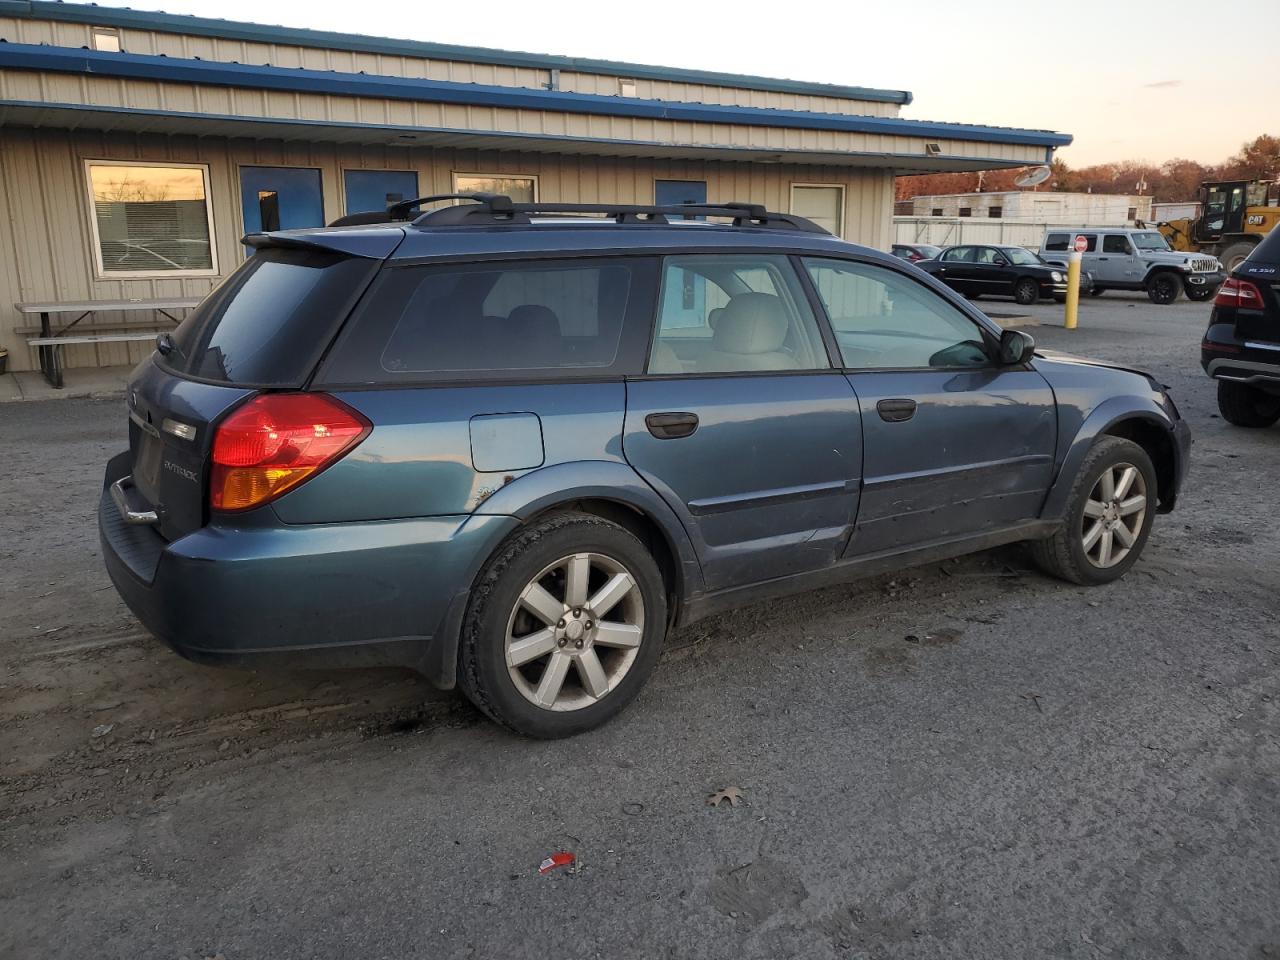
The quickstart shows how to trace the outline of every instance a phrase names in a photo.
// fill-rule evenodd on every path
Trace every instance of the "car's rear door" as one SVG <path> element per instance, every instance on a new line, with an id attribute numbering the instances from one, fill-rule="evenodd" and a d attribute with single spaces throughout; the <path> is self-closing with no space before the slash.
<path id="1" fill-rule="evenodd" d="M 856 512 L 862 453 L 861 423 L 857 399 L 846 378 L 833 369 L 821 333 L 794 266 L 786 256 L 756 253 L 666 257 L 653 344 L 645 376 L 628 379 L 623 447 L 626 458 L 682 519 L 699 557 L 708 587 L 714 590 L 817 569 L 834 563 L 844 550 Z"/>
<path id="2" fill-rule="evenodd" d="M 1056 412 L 1053 394 L 1044 378 L 1030 366 L 1002 367 L 992 361 L 995 336 L 958 307 L 905 273 L 885 266 L 852 260 L 806 258 L 804 263 L 830 319 L 848 379 L 860 400 L 863 431 L 863 483 L 856 528 L 847 552 L 850 557 L 885 553 L 1009 527 L 1037 517 L 1050 482 L 1056 438 Z"/>
<path id="3" fill-rule="evenodd" d="M 976 248 L 969 246 L 960 246 L 947 249 L 938 259 L 938 268 L 931 272 L 955 291 L 965 294 L 979 294 L 983 291 L 976 289 L 975 265 L 973 259 L 976 253 Z"/>

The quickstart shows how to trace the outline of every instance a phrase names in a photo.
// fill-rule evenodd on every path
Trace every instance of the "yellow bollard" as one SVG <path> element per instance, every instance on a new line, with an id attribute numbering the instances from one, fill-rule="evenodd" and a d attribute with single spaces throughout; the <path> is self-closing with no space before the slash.
<path id="1" fill-rule="evenodd" d="M 1078 320 L 1079 286 L 1081 270 L 1082 252 L 1074 250 L 1069 253 L 1067 276 L 1067 288 L 1065 306 L 1065 328 L 1071 330 L 1076 329 Z"/>

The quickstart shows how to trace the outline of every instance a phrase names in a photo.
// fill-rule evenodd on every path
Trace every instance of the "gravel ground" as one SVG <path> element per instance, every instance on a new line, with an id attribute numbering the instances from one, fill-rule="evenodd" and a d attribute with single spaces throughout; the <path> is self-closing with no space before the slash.
<path id="1" fill-rule="evenodd" d="M 501 733 L 458 698 L 401 671 L 253 673 L 187 665 L 149 639 L 117 599 L 101 568 L 92 516 L 103 462 L 125 442 L 120 402 L 66 401 L 0 405 L 0 958 L 621 957 L 1199 958 L 1280 956 L 1280 629 L 1276 624 L 1280 428 L 1252 433 L 1224 425 L 1195 359 L 1207 307 L 1109 295 L 1085 302 L 1079 331 L 1051 327 L 1061 308 L 1034 307 L 1042 345 L 1145 366 L 1169 383 L 1196 436 L 1193 468 L 1178 512 L 1158 518 L 1146 556 L 1121 583 L 1090 591 L 1040 577 L 1017 546 L 703 620 L 674 638 L 647 690 L 618 722 L 567 742 L 533 743 Z M 561 849 L 577 854 L 577 868 L 537 875 L 542 858 Z M 744 801 L 711 809 L 706 796 L 732 784 Z M 993 312 L 1023 312 L 1010 304 L 981 302 Z"/>

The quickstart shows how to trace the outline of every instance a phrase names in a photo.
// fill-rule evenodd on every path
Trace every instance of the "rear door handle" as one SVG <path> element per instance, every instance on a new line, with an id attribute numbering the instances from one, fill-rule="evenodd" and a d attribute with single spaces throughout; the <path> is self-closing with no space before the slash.
<path id="1" fill-rule="evenodd" d="M 688 412 L 663 412 L 647 414 L 645 421 L 649 431 L 656 439 L 674 439 L 688 437 L 696 431 L 700 421 L 696 414 Z"/>
<path id="2" fill-rule="evenodd" d="M 909 399 L 885 399 L 877 402 L 877 410 L 881 418 L 887 422 L 900 422 L 910 420 L 915 414 L 917 407 L 916 401 Z"/>

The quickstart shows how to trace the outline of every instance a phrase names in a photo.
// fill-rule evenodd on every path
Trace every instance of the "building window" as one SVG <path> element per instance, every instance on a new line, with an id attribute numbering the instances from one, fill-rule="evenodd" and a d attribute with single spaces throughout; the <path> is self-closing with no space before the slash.
<path id="1" fill-rule="evenodd" d="M 619 79 L 619 93 L 620 97 L 633 98 L 637 97 L 637 85 L 635 80 L 631 79 Z"/>
<path id="2" fill-rule="evenodd" d="M 936 217 L 940 217 L 944 215 L 943 208 L 938 207 L 931 208 L 931 216 Z"/>
<path id="3" fill-rule="evenodd" d="M 209 193 L 209 171 L 207 165 L 88 160 L 84 163 L 93 213 L 91 221 L 98 275 L 116 277 L 216 275 L 217 267 Z"/>
<path id="4" fill-rule="evenodd" d="M 455 173 L 453 179 L 455 193 L 490 193 L 508 195 L 513 201 L 531 203 L 537 200 L 537 178 L 533 176 L 512 176 L 492 174 L 461 174 Z"/>
<path id="5" fill-rule="evenodd" d="M 996 205 L 989 207 L 988 214 L 989 218 L 1002 218 L 1003 212 L 1003 206 Z"/>
<path id="6" fill-rule="evenodd" d="M 122 47 L 118 29 L 107 27 L 94 27 L 92 31 L 92 48 L 97 51 L 110 52 L 120 52 Z"/>
<path id="7" fill-rule="evenodd" d="M 844 224 L 844 188 L 840 185 L 808 184 L 793 184 L 791 190 L 791 213 L 807 218 L 822 227 L 835 236 L 842 236 Z"/>
<path id="8" fill-rule="evenodd" d="M 1137 219 L 1138 211 L 1138 207 L 1128 207 L 1126 217 L 1127 221 L 1134 221 Z"/>
<path id="9" fill-rule="evenodd" d="M 958 217 L 972 217 L 972 207 L 960 207 L 958 211 Z"/>

